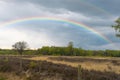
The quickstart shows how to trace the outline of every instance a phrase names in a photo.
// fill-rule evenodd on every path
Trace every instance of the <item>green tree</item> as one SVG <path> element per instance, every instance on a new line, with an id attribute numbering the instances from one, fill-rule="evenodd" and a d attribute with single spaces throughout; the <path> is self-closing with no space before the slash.
<path id="1" fill-rule="evenodd" d="M 20 42 L 16 42 L 13 46 L 12 44 L 13 49 L 17 51 L 21 56 L 22 59 L 22 56 L 22 55 L 24 51 L 28 48 L 27 42 L 22 41 L 18 41 Z M 20 61 L 20 72 L 22 69 L 22 60 L 21 58 Z"/>
<path id="2" fill-rule="evenodd" d="M 74 51 L 73 42 L 69 42 L 67 48 L 67 54 L 69 55 L 73 55 L 74 53 Z"/>
<path id="3" fill-rule="evenodd" d="M 120 16 L 115 22 L 115 24 L 111 26 L 116 30 L 116 36 L 119 37 L 120 37 Z"/>
<path id="4" fill-rule="evenodd" d="M 40 52 L 44 55 L 49 55 L 49 51 L 50 47 L 48 46 L 43 46 L 40 50 Z"/>

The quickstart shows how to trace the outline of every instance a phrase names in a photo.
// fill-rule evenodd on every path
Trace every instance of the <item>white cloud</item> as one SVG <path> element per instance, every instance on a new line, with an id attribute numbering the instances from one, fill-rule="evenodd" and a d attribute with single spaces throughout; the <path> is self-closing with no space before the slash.
<path id="1" fill-rule="evenodd" d="M 48 34 L 45 33 L 47 32 L 43 32 L 39 33 L 34 31 L 24 30 L 20 30 L 12 28 L 2 28 L 4 29 L 0 29 L 0 47 L 3 48 L 11 48 L 12 45 L 16 42 L 21 41 L 25 41 L 29 43 L 30 44 L 30 48 L 37 48 L 47 45 L 45 46 L 50 46 L 55 44 L 58 45 L 53 41 L 52 40 L 48 35 Z"/>
<path id="2" fill-rule="evenodd" d="M 11 46 L 13 43 L 19 41 L 17 40 L 23 41 L 21 40 L 26 40 L 27 39 L 27 35 L 25 35 L 25 34 L 20 32 L 20 31 L 13 29 L 0 29 L 0 47 L 3 48 L 8 47 L 6 48 L 11 48 Z"/>

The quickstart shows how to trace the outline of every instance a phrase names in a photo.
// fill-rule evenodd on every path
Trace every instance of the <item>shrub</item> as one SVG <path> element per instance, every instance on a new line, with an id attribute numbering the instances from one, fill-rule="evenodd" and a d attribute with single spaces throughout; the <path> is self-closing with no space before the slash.
<path id="1" fill-rule="evenodd" d="M 29 68 L 35 68 L 37 65 L 35 62 L 31 61 L 29 65 Z"/>
<path id="2" fill-rule="evenodd" d="M 8 80 L 5 78 L 0 76 L 0 80 Z"/>
<path id="3" fill-rule="evenodd" d="M 3 64 L 5 65 L 3 65 L 0 67 L 0 71 L 4 72 L 8 72 L 11 71 L 11 66 L 7 65 Z"/>

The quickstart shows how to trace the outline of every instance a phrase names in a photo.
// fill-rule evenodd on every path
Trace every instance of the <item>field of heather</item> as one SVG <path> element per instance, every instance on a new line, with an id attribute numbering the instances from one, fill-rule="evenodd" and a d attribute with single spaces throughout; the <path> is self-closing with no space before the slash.
<path id="1" fill-rule="evenodd" d="M 74 57 L 64 56 L 60 57 L 50 56 L 42 56 L 40 57 L 33 57 L 28 59 L 33 60 L 39 60 L 51 62 L 57 64 L 62 64 L 69 65 L 73 67 L 78 67 L 78 65 L 81 65 L 83 69 L 92 70 L 104 72 L 106 71 L 110 72 L 114 72 L 118 74 L 120 74 L 120 58 L 106 57 L 80 57 L 72 56 Z"/>
<path id="2" fill-rule="evenodd" d="M 59 57 L 51 56 L 41 56 L 37 57 L 33 56 L 23 56 L 22 58 L 19 56 L 0 56 L 0 80 L 78 80 L 78 67 L 77 69 L 78 64 L 82 66 L 80 73 L 81 72 L 80 78 L 81 76 L 82 80 L 120 80 L 120 68 L 119 70 L 120 62 L 119 64 L 120 60 L 119 58 L 102 58 L 78 57 L 68 57 L 64 56 Z M 22 59 L 22 69 L 20 72 L 20 62 Z"/>

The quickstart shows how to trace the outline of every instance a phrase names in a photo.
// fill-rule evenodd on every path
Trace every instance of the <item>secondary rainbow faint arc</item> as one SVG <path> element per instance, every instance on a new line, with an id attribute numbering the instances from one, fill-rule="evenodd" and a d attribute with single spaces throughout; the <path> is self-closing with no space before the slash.
<path id="1" fill-rule="evenodd" d="M 80 22 L 75 21 L 67 19 L 63 18 L 65 19 L 61 18 L 51 17 L 28 17 L 26 18 L 21 18 L 13 20 L 7 21 L 3 23 L 0 24 L 0 27 L 3 27 L 8 26 L 14 24 L 23 22 L 27 21 L 36 20 L 49 20 L 54 21 L 63 22 L 77 26 L 81 27 L 94 33 L 106 41 L 110 43 L 112 43 L 107 37 L 103 35 L 99 32 L 91 28 L 91 27 L 84 24 Z"/>
<path id="2" fill-rule="evenodd" d="M 101 7 L 100 7 L 97 5 L 95 5 L 91 3 L 84 0 L 80 0 L 84 2 L 83 3 L 95 9 L 96 10 L 101 12 L 107 15 L 112 16 L 114 16 L 112 14 Z"/>

